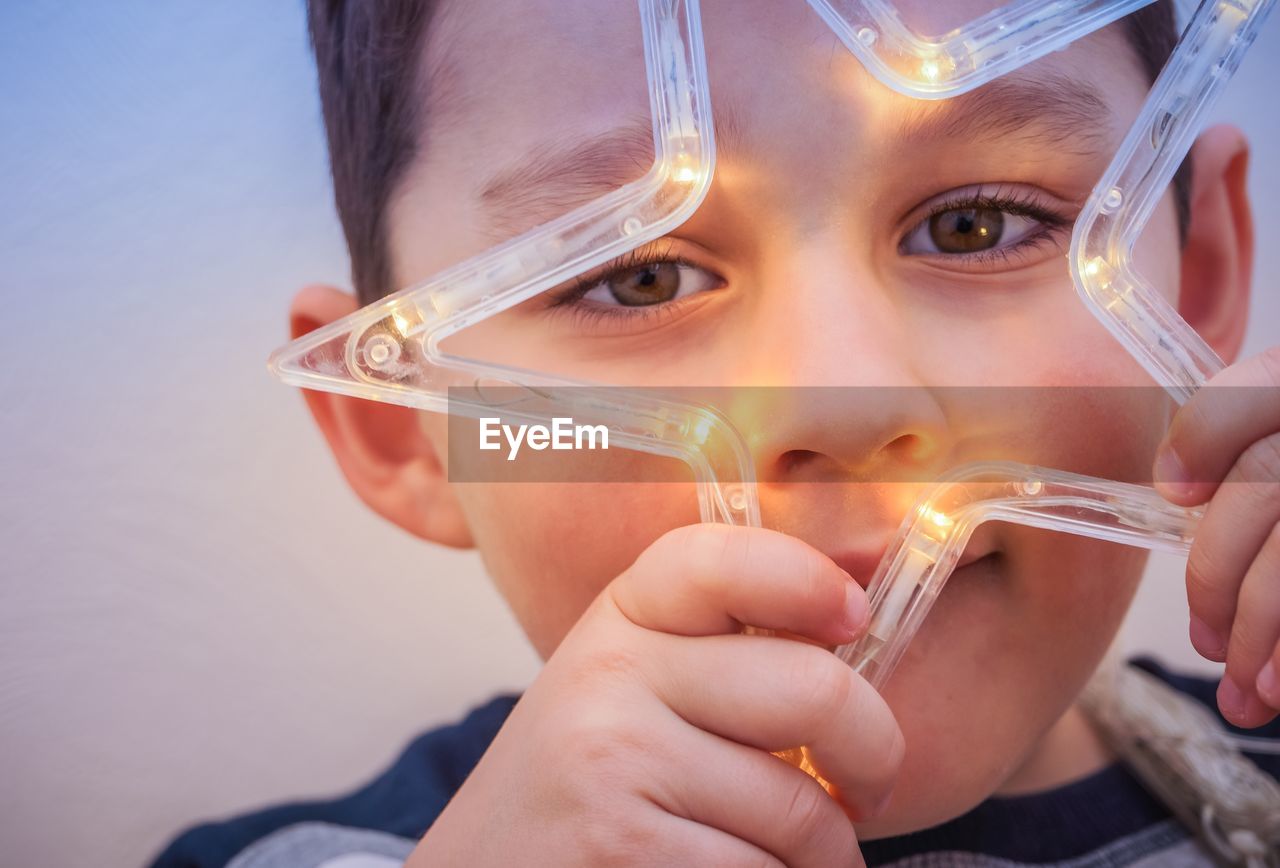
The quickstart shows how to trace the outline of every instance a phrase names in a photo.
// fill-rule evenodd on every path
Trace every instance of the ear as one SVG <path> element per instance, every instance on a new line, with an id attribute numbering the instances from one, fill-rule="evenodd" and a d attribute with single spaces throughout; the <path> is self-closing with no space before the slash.
<path id="1" fill-rule="evenodd" d="M 1228 364 L 1238 357 L 1245 334 L 1250 300 L 1254 246 L 1253 222 L 1247 188 L 1249 146 L 1242 132 L 1234 126 L 1218 125 L 1204 131 L 1191 151 L 1192 175 L 1189 228 L 1181 258 L 1181 290 L 1178 312 Z"/>
<path id="2" fill-rule="evenodd" d="M 416 410 L 323 392 L 303 390 L 304 398 L 350 486 L 374 511 L 419 537 L 453 547 L 472 547 L 473 540 L 461 508 L 446 477 L 435 445 L 427 438 Z M 298 291 L 290 307 L 290 331 L 294 339 L 357 310 L 356 298 L 329 285 L 310 285 Z"/>

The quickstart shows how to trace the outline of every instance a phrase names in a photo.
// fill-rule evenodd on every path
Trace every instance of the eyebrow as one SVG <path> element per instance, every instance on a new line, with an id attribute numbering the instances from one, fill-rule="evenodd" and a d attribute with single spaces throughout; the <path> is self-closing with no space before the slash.
<path id="1" fill-rule="evenodd" d="M 1102 154 L 1110 143 L 1108 105 L 1094 86 L 1066 76 L 1000 78 L 965 94 L 936 102 L 899 97 L 911 103 L 894 132 L 901 147 L 932 141 L 961 140 L 968 144 L 1012 139 L 1029 146 L 1052 147 L 1053 151 L 1087 158 Z M 479 198 L 497 237 L 510 237 L 563 214 L 642 177 L 654 163 L 653 134 L 649 118 L 635 118 L 597 137 L 574 143 L 546 142 L 517 162 L 498 171 L 479 187 Z M 714 111 L 718 158 L 724 161 L 743 152 L 745 136 L 739 114 L 729 104 Z"/>
<path id="2" fill-rule="evenodd" d="M 912 100 L 912 107 L 900 123 L 897 134 L 905 143 L 922 139 L 968 139 L 982 141 L 1013 138 L 1026 144 L 1051 146 L 1056 150 L 1087 157 L 1096 155 L 1110 144 L 1109 123 L 1110 109 L 1099 91 L 1089 84 L 1067 75 L 1043 75 L 1000 78 L 959 96 L 939 101 Z"/>
<path id="3" fill-rule="evenodd" d="M 652 166 L 655 159 L 654 138 L 650 119 L 637 118 L 603 134 L 575 143 L 546 142 L 518 162 L 501 170 L 480 186 L 479 197 L 497 234 L 511 236 L 565 213 L 642 177 Z"/>

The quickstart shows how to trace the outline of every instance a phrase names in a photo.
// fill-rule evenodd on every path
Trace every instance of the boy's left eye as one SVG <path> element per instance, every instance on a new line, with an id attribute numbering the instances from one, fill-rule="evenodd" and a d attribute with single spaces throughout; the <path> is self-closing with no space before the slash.
<path id="1" fill-rule="evenodd" d="M 994 207 L 980 206 L 951 208 L 933 214 L 912 229 L 904 239 L 900 248 L 903 253 L 959 256 L 1003 249 L 1013 247 L 1033 236 L 1044 227 L 1044 222 L 1031 216 L 1008 212 Z"/>

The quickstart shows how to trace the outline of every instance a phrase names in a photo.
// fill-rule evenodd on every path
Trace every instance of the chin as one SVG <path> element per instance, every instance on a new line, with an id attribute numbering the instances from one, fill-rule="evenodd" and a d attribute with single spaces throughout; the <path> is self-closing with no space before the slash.
<path id="1" fill-rule="evenodd" d="M 937 825 L 961 815 L 992 795 L 1019 767 L 1070 701 L 1061 685 L 1035 685 L 1045 649 L 1019 606 L 1018 582 L 1009 573 L 1008 559 L 998 552 L 976 558 L 951 576 L 939 599 L 883 692 L 903 731 L 907 749 L 897 786 L 882 816 L 857 824 L 859 836 L 866 840 L 908 833 Z"/>

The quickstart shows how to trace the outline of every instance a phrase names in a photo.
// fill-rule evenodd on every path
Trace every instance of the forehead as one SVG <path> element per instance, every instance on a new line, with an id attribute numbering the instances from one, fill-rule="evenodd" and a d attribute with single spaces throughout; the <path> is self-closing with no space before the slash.
<path id="1" fill-rule="evenodd" d="M 482 4 L 463 0 L 441 0 L 428 28 L 424 77 L 432 107 L 452 118 L 454 108 L 504 106 L 506 113 L 517 113 L 521 97 L 547 105 L 559 100 L 565 108 L 589 109 L 607 105 L 643 107 L 646 94 L 640 8 L 638 0 L 496 0 Z M 714 89 L 745 78 L 756 83 L 771 75 L 791 75 L 793 86 L 828 87 L 857 63 L 806 0 L 701 0 L 701 16 Z M 897 0 L 891 4 L 903 22 L 923 35 L 945 33 L 1005 4 L 999 0 Z M 1083 68 L 1062 59 L 1074 53 L 1070 48 L 1032 66 L 1042 69 L 1065 68 L 1078 72 Z M 1105 53 L 1127 70 L 1142 75 L 1131 50 L 1116 52 L 1115 44 Z"/>
<path id="2" fill-rule="evenodd" d="M 481 3 L 464 0 L 442 0 L 429 25 L 421 74 L 424 111 L 419 138 L 426 156 L 461 141 L 469 161 L 485 161 L 527 146 L 530 138 L 593 134 L 624 124 L 648 121 L 650 107 L 638 0 L 505 0 Z M 809 122 L 847 120 L 861 127 L 944 108 L 950 100 L 923 103 L 893 94 L 870 77 L 805 0 L 702 0 L 701 13 L 715 114 L 722 122 L 730 116 L 751 121 L 805 114 Z M 1147 86 L 1134 52 L 1126 46 L 1117 27 L 1111 27 L 1005 78 L 1089 82 L 1104 101 L 1113 93 Z M 941 32 L 989 11 L 995 0 L 950 0 L 946 3 L 900 0 L 895 5 L 904 21 L 924 32 Z"/>
<path id="3" fill-rule="evenodd" d="M 414 193 L 413 208 L 501 206 L 503 216 L 487 235 L 491 243 L 532 226 L 547 210 L 565 210 L 643 174 L 652 159 L 649 95 L 639 3 L 634 0 L 506 0 L 483 3 L 443 0 L 429 26 L 421 72 L 424 109 L 417 157 L 399 201 Z M 884 164 L 938 156 L 920 143 L 931 138 L 967 144 L 1001 138 L 1044 151 L 1115 147 L 1148 88 L 1136 56 L 1115 25 L 967 95 L 938 101 L 915 100 L 893 93 L 868 74 L 805 0 L 702 0 L 701 13 L 717 139 L 717 183 L 728 167 L 747 165 L 776 176 L 818 160 L 836 176 L 857 177 L 884 170 Z M 988 0 L 957 0 L 944 4 L 914 0 L 897 4 L 904 20 L 922 32 L 940 32 L 989 10 Z M 559 164 L 571 166 L 574 183 L 527 211 L 507 206 L 525 192 L 555 189 Z"/>

